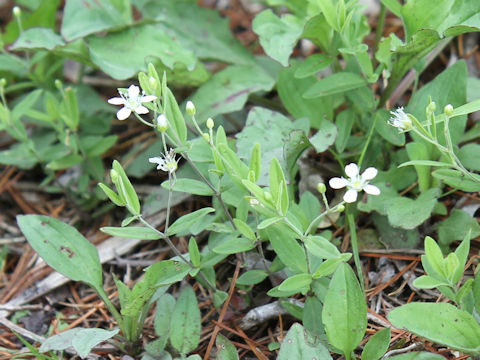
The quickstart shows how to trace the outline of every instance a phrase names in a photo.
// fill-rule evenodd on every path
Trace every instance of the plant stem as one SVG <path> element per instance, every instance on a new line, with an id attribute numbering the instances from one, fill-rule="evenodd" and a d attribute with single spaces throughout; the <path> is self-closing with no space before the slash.
<path id="1" fill-rule="evenodd" d="M 356 226 L 353 214 L 352 214 L 350 206 L 347 206 L 346 213 L 347 220 L 349 228 L 350 233 L 350 237 L 354 259 L 355 265 L 357 269 L 357 272 L 361 287 L 363 292 L 365 289 L 362 266 L 359 255 L 358 244 L 358 240 L 356 230 Z"/>

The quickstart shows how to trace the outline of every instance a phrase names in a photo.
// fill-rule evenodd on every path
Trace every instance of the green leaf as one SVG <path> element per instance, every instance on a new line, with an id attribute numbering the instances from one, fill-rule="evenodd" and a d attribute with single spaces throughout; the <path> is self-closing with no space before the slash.
<path id="1" fill-rule="evenodd" d="M 118 333 L 120 329 L 108 330 L 93 328 L 74 328 L 50 337 L 44 341 L 39 349 L 40 352 L 45 352 L 53 350 L 57 351 L 66 349 L 71 346 L 72 346 L 81 358 L 85 358 L 90 353 L 91 349 L 103 341 L 110 339 Z"/>
<path id="2" fill-rule="evenodd" d="M 468 177 L 457 170 L 449 169 L 440 169 L 436 170 L 432 173 L 433 177 L 437 179 L 454 188 L 465 191 L 470 192 L 475 192 L 480 191 L 480 176 L 476 174 L 471 174 L 477 181 L 472 180 Z"/>
<path id="3" fill-rule="evenodd" d="M 322 259 L 337 259 L 341 254 L 335 245 L 334 245 L 327 239 L 321 236 L 316 236 L 310 235 L 305 239 L 304 243 L 308 251 L 312 254 Z"/>
<path id="4" fill-rule="evenodd" d="M 321 316 L 323 309 L 322 303 L 317 296 L 307 296 L 304 306 L 303 311 L 302 322 L 304 327 L 312 334 L 316 336 L 325 335 L 325 331 L 321 320 Z"/>
<path id="5" fill-rule="evenodd" d="M 442 221 L 438 227 L 438 238 L 439 242 L 442 246 L 446 247 L 455 241 L 464 239 L 471 230 L 470 238 L 475 238 L 480 235 L 480 226 L 475 218 L 463 210 L 457 209 L 453 209 L 450 214 L 450 215 L 446 220 Z"/>
<path id="6" fill-rule="evenodd" d="M 396 308 L 387 315 L 389 320 L 396 328 L 408 330 L 414 334 L 425 338 L 436 343 L 470 354 L 480 354 L 480 327 L 472 315 L 465 311 L 457 309 L 455 306 L 447 303 L 417 303 L 413 302 Z"/>
<path id="7" fill-rule="evenodd" d="M 189 50 L 182 47 L 175 41 L 165 34 L 163 30 L 154 24 L 140 24 L 121 31 L 108 33 L 106 36 L 98 36 L 92 35 L 87 39 L 87 43 L 92 61 L 103 71 L 112 77 L 119 80 L 127 79 L 133 76 L 139 71 L 147 71 L 147 63 L 155 59 L 159 59 L 168 69 L 173 69 L 176 64 L 185 66 L 191 72 L 194 68 L 197 60 L 194 54 Z"/>
<path id="8" fill-rule="evenodd" d="M 268 170 L 274 157 L 278 160 L 284 173 L 286 173 L 286 159 L 284 153 L 284 147 L 289 138 L 290 133 L 298 127 L 282 114 L 265 108 L 255 107 L 249 111 L 245 127 L 237 135 L 237 143 L 236 143 L 238 155 L 242 160 L 247 160 L 250 156 L 253 146 L 259 142 L 262 150 L 261 163 L 261 169 L 264 171 L 259 174 L 259 178 L 257 182 L 260 185 L 269 185 L 269 177 Z"/>
<path id="9" fill-rule="evenodd" d="M 118 175 L 118 178 L 116 182 L 114 181 L 120 196 L 126 201 L 126 206 L 129 211 L 134 215 L 140 215 L 140 203 L 137 194 L 120 163 L 116 160 L 114 160 L 112 166 L 113 170 L 115 170 Z"/>
<path id="10" fill-rule="evenodd" d="M 239 359 L 238 354 L 235 347 L 227 338 L 220 334 L 218 334 L 216 338 L 216 345 L 218 350 L 216 359 L 219 360 L 237 360 Z"/>
<path id="11" fill-rule="evenodd" d="M 255 242 L 251 240 L 241 237 L 237 238 L 232 236 L 231 238 L 221 243 L 213 248 L 213 252 L 220 254 L 232 254 L 247 251 L 253 249 L 255 246 Z"/>
<path id="12" fill-rule="evenodd" d="M 428 275 L 436 277 L 437 274 L 444 278 L 445 276 L 443 269 L 443 261 L 444 259 L 443 254 L 440 248 L 434 239 L 429 236 L 426 236 L 424 242 L 425 255 L 422 255 L 422 265 L 424 259 L 428 261 L 428 265 L 430 265 L 434 271 L 434 273 L 429 273 L 427 265 L 423 264 L 425 265 Z"/>
<path id="13" fill-rule="evenodd" d="M 214 191 L 210 187 L 203 182 L 197 180 L 186 178 L 177 178 L 172 189 L 174 191 L 183 192 L 192 194 L 196 195 L 209 196 L 214 196 Z M 170 190 L 170 181 L 166 180 L 160 185 L 165 189 Z"/>
<path id="14" fill-rule="evenodd" d="M 172 326 L 170 332 L 170 341 L 173 347 L 182 354 L 184 355 L 193 350 L 197 347 L 200 340 L 201 324 L 201 315 L 195 293 L 191 287 L 186 287 L 181 293 L 174 308 L 171 321 L 172 321 Z"/>
<path id="15" fill-rule="evenodd" d="M 288 60 L 299 38 L 303 31 L 303 21 L 296 17 L 290 14 L 286 14 L 279 18 L 269 9 L 267 9 L 256 15 L 256 16 L 252 24 L 253 30 L 259 37 L 260 44 L 261 44 L 267 55 L 281 63 L 284 67 L 288 66 Z"/>
<path id="16" fill-rule="evenodd" d="M 101 289 L 103 285 L 102 270 L 97 250 L 89 241 L 74 228 L 56 219 L 47 216 L 33 215 L 17 215 L 17 222 L 21 230 L 32 247 L 45 261 L 50 266 L 60 273 L 64 275 L 72 280 L 85 282 L 96 290 Z"/>
<path id="17" fill-rule="evenodd" d="M 223 159 L 222 159 L 225 166 L 231 176 L 238 181 L 248 178 L 248 174 L 249 170 L 248 166 L 243 162 L 240 159 L 235 152 L 230 149 L 227 144 L 219 144 L 217 147 L 219 152 Z"/>
<path id="18" fill-rule="evenodd" d="M 383 109 L 379 109 L 375 115 L 376 119 L 375 124 L 375 129 L 378 134 L 387 141 L 392 144 L 396 146 L 401 146 L 405 145 L 405 134 L 399 133 L 398 129 L 388 124 L 390 118 L 390 114 L 387 110 Z"/>
<path id="19" fill-rule="evenodd" d="M 190 0 L 177 1 L 163 0 L 150 1 L 140 10 L 143 14 L 143 18 L 154 19 L 158 22 L 158 27 L 162 28 L 164 32 L 181 45 L 184 49 L 188 49 L 194 53 L 198 58 L 209 60 L 216 60 L 222 62 L 247 65 L 253 63 L 253 58 L 245 46 L 242 45 L 233 35 L 229 27 L 229 20 L 219 14 L 217 10 L 209 9 L 199 6 Z"/>
<path id="20" fill-rule="evenodd" d="M 478 160 L 480 157 L 480 144 L 475 144 L 471 143 L 473 144 L 468 144 L 462 147 L 457 154 L 458 158 L 464 167 L 470 170 L 475 171 L 480 171 L 480 164 Z"/>
<path id="21" fill-rule="evenodd" d="M 296 273 L 308 273 L 308 268 L 304 250 L 297 241 L 291 231 L 284 226 L 277 226 L 267 227 L 266 231 L 271 244 L 275 252 L 282 262 L 284 264 Z"/>
<path id="22" fill-rule="evenodd" d="M 183 280 L 187 275 L 191 269 L 190 266 L 182 262 L 173 260 L 163 260 L 152 265 L 147 268 L 145 276 L 149 278 L 148 284 L 153 287 L 157 287 L 165 285 L 169 285 Z"/>
<path id="23" fill-rule="evenodd" d="M 151 229 L 147 227 L 133 226 L 128 227 L 104 227 L 100 228 L 101 231 L 110 235 L 115 236 L 126 238 L 134 239 L 147 240 L 156 240 L 161 239 L 161 235 Z"/>
<path id="24" fill-rule="evenodd" d="M 420 142 L 411 142 L 406 145 L 406 149 L 410 160 L 415 161 L 426 161 L 423 159 L 429 159 L 430 155 L 427 146 Z M 430 168 L 424 164 L 419 165 L 415 165 L 415 162 L 413 162 L 418 178 L 419 188 L 421 192 L 424 192 L 430 188 L 431 183 L 431 179 Z"/>
<path id="25" fill-rule="evenodd" d="M 323 121 L 321 125 L 316 134 L 309 139 L 310 143 L 314 146 L 315 150 L 319 153 L 326 151 L 330 146 L 334 143 L 337 136 L 337 128 L 332 122 L 328 121 Z"/>
<path id="26" fill-rule="evenodd" d="M 367 308 L 364 294 L 353 271 L 348 264 L 343 263 L 337 269 L 332 278 L 326 295 L 324 301 L 324 305 L 322 315 L 322 319 L 326 330 L 327 336 L 331 344 L 343 352 L 344 355 L 348 358 L 353 350 L 356 348 L 363 338 L 367 324 Z"/>
<path id="27" fill-rule="evenodd" d="M 277 360 L 309 359 L 313 359 L 313 358 L 325 360 L 330 360 L 332 359 L 328 350 L 318 339 L 314 339 L 300 324 L 296 323 L 292 325 L 282 343 Z"/>
<path id="28" fill-rule="evenodd" d="M 315 271 L 312 278 L 317 279 L 323 277 L 328 276 L 335 272 L 339 264 L 343 261 L 348 261 L 351 257 L 352 254 L 343 254 L 340 256 L 341 257 L 328 259 L 322 262 Z"/>
<path id="29" fill-rule="evenodd" d="M 326 67 L 330 65 L 333 59 L 323 54 L 312 54 L 306 58 L 303 62 L 299 63 L 295 70 L 294 77 L 298 79 L 301 79 L 316 75 L 319 71 Z"/>
<path id="30" fill-rule="evenodd" d="M 193 265 L 197 267 L 200 266 L 201 262 L 201 256 L 198 247 L 197 243 L 194 237 L 190 237 L 188 248 L 189 250 L 190 259 Z"/>
<path id="31" fill-rule="evenodd" d="M 309 99 L 313 98 L 339 94 L 362 87 L 366 84 L 365 80 L 360 76 L 354 73 L 344 72 L 340 72 L 326 77 L 322 79 L 312 86 L 303 94 L 304 98 Z"/>
<path id="32" fill-rule="evenodd" d="M 413 282 L 413 286 L 414 286 L 421 289 L 429 289 L 436 288 L 440 286 L 449 286 L 450 284 L 444 280 L 440 280 L 430 276 L 422 276 L 418 278 Z"/>
<path id="33" fill-rule="evenodd" d="M 261 147 L 259 143 L 256 143 L 253 147 L 250 159 L 249 166 L 249 171 L 253 171 L 255 175 L 255 182 L 258 181 L 260 175 L 261 167 Z"/>
<path id="34" fill-rule="evenodd" d="M 259 283 L 266 279 L 268 277 L 268 273 L 266 271 L 262 270 L 251 270 L 244 273 L 240 276 L 239 276 L 237 280 L 237 284 L 242 285 L 254 285 Z"/>
<path id="35" fill-rule="evenodd" d="M 21 33 L 19 37 L 15 42 L 9 49 L 15 51 L 30 49 L 41 49 L 52 50 L 59 46 L 64 46 L 65 44 L 64 40 L 50 28 L 31 28 Z"/>
<path id="36" fill-rule="evenodd" d="M 116 193 L 110 188 L 106 185 L 102 183 L 99 183 L 98 185 L 104 192 L 115 205 L 120 206 L 125 206 L 126 204 L 126 202 Z"/>
<path id="37" fill-rule="evenodd" d="M 174 297 L 167 293 L 164 294 L 158 299 L 155 312 L 154 325 L 155 332 L 157 336 L 162 337 L 167 336 L 170 331 L 172 324 L 171 320 L 173 312 L 175 307 L 176 301 Z"/>
<path id="38" fill-rule="evenodd" d="M 179 233 L 187 231 L 196 223 L 209 213 L 214 212 L 216 209 L 209 207 L 203 208 L 189 214 L 182 216 L 173 223 L 168 229 L 166 233 L 167 236 L 173 235 Z"/>
<path id="39" fill-rule="evenodd" d="M 171 136 L 175 142 L 181 142 L 177 145 L 184 145 L 186 141 L 187 137 L 187 130 L 185 120 L 180 110 L 177 102 L 173 94 L 170 89 L 166 85 L 166 76 L 162 80 L 162 86 L 163 108 L 164 113 L 168 120 L 169 126 L 167 130 L 167 134 Z"/>
<path id="40" fill-rule="evenodd" d="M 391 359 L 400 360 L 444 360 L 445 358 L 441 355 L 433 353 L 423 352 L 410 352 L 412 353 L 403 354 L 391 357 Z M 392 0 L 395 1 L 397 0 Z"/>
<path id="41" fill-rule="evenodd" d="M 338 130 L 338 134 L 335 139 L 335 146 L 338 152 L 341 153 L 344 151 L 347 145 L 350 138 L 352 128 L 355 121 L 355 112 L 351 109 L 346 109 L 338 114 L 335 120 L 335 124 Z"/>
<path id="42" fill-rule="evenodd" d="M 61 30 L 62 36 L 69 41 L 91 34 L 126 25 L 132 22 L 131 14 L 123 12 L 115 6 L 112 1 L 104 1 L 100 2 L 93 0 L 67 0 L 65 5 Z M 129 2 L 125 5 L 129 6 Z"/>
<path id="43" fill-rule="evenodd" d="M 288 196 L 288 192 L 285 177 L 283 171 L 279 162 L 276 158 L 273 158 L 270 164 L 269 178 L 270 190 L 274 203 L 280 205 L 277 205 L 277 209 L 281 214 L 285 216 L 288 210 L 289 203 Z"/>
<path id="44" fill-rule="evenodd" d="M 265 229 L 283 220 L 285 218 L 278 216 L 280 217 L 274 217 L 263 220 L 257 227 L 260 230 Z"/>
<path id="45" fill-rule="evenodd" d="M 278 286 L 279 291 L 304 293 L 308 290 L 312 281 L 312 276 L 309 274 L 300 274 L 291 276 L 285 280 Z"/>
<path id="46" fill-rule="evenodd" d="M 48 169 L 56 171 L 56 170 L 60 170 L 70 168 L 76 165 L 81 163 L 83 160 L 82 156 L 78 154 L 69 154 L 59 159 L 51 161 L 46 165 Z"/>
<path id="47" fill-rule="evenodd" d="M 369 340 L 365 346 L 362 352 L 361 360 L 377 360 L 381 358 L 385 353 L 388 349 L 390 343 L 390 339 L 391 333 L 389 328 L 385 328 L 376 332 Z"/>
<path id="48" fill-rule="evenodd" d="M 246 238 L 252 241 L 256 241 L 258 239 L 257 238 L 254 232 L 248 224 L 241 220 L 234 218 L 233 221 L 239 232 Z"/>
<path id="49" fill-rule="evenodd" d="M 439 189 L 435 188 L 431 188 L 423 193 L 415 200 L 404 197 L 397 197 L 390 200 L 386 205 L 386 210 L 389 222 L 392 226 L 407 229 L 413 229 L 424 222 L 430 215 L 437 201 L 437 197 L 439 194 Z"/>
<path id="50" fill-rule="evenodd" d="M 275 83 L 277 70 L 274 66 L 274 73 L 269 72 L 262 66 L 265 62 L 257 58 L 257 63 L 252 65 L 233 65 L 217 73 L 197 90 L 191 98 L 197 109 L 196 118 L 205 121 L 209 117 L 213 118 L 218 115 L 227 113 L 243 109 L 249 95 L 259 91 L 267 91 L 271 90 Z M 269 67 L 274 62 L 270 60 Z"/>

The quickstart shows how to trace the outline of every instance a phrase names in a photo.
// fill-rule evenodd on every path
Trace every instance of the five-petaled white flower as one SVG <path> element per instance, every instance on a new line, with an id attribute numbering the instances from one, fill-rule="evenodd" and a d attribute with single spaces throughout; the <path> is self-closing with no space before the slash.
<path id="1" fill-rule="evenodd" d="M 404 111 L 402 106 L 395 111 L 391 111 L 390 114 L 394 116 L 390 118 L 388 122 L 391 126 L 396 127 L 400 132 L 409 130 L 412 126 L 412 121 Z"/>
<path id="2" fill-rule="evenodd" d="M 175 158 L 175 151 L 174 149 L 170 149 L 170 151 L 166 154 L 164 154 L 160 157 L 155 157 L 149 158 L 149 162 L 152 163 L 156 163 L 157 165 L 157 170 L 161 170 L 169 173 L 172 174 L 177 170 L 178 166 L 178 164 Z"/>
<path id="3" fill-rule="evenodd" d="M 115 97 L 108 100 L 108 103 L 115 105 L 124 105 L 117 113 L 117 118 L 120 120 L 125 120 L 131 115 L 132 111 L 138 114 L 145 114 L 149 112 L 149 111 L 142 103 L 154 101 L 157 97 L 153 95 L 144 95 L 144 91 L 140 96 L 140 88 L 134 85 L 130 85 L 126 92 L 118 90 L 121 97 Z"/>
<path id="4" fill-rule="evenodd" d="M 334 189 L 340 189 L 346 187 L 347 190 L 343 198 L 345 202 L 352 203 L 356 201 L 358 193 L 362 190 L 371 195 L 379 195 L 381 190 L 377 187 L 368 183 L 371 180 L 377 175 L 378 171 L 376 168 L 372 167 L 367 168 L 360 176 L 358 166 L 354 162 L 345 167 L 345 172 L 349 179 L 346 179 L 342 177 L 334 177 L 329 180 L 329 185 Z"/>

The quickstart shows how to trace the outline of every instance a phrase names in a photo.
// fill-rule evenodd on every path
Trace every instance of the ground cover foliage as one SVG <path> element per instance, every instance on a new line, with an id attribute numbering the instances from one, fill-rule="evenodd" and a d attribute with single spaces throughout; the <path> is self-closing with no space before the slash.
<path id="1" fill-rule="evenodd" d="M 480 276 L 477 272 L 479 225 L 476 215 L 480 202 L 479 52 L 480 4 L 477 0 L 400 1 L 310 0 L 221 1 L 165 0 L 95 0 L 37 1 L 0 2 L 1 35 L 0 72 L 0 222 L 1 228 L 0 353 L 4 358 L 219 359 L 409 359 L 478 358 L 480 354 Z"/>

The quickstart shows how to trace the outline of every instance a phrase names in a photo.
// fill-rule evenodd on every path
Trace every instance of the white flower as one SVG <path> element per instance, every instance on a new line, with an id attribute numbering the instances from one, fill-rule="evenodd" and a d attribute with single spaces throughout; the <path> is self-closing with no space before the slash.
<path id="1" fill-rule="evenodd" d="M 133 111 L 138 114 L 145 114 L 149 112 L 149 111 L 142 103 L 154 101 L 157 97 L 153 95 L 144 95 L 144 91 L 140 96 L 140 87 L 133 85 L 131 85 L 126 92 L 118 90 L 121 97 L 115 97 L 108 100 L 108 103 L 115 105 L 124 105 L 117 113 L 117 118 L 120 120 L 124 120 L 128 118 Z"/>
<path id="2" fill-rule="evenodd" d="M 152 163 L 156 163 L 157 165 L 157 170 L 161 170 L 167 172 L 171 174 L 175 172 L 177 170 L 178 166 L 177 162 L 175 158 L 175 151 L 174 149 L 170 149 L 170 150 L 167 154 L 163 154 L 161 157 L 157 157 L 149 158 L 149 162 Z"/>
<path id="3" fill-rule="evenodd" d="M 167 118 L 164 114 L 160 114 L 157 118 L 157 129 L 161 132 L 165 132 L 168 128 L 168 120 Z"/>
<path id="4" fill-rule="evenodd" d="M 345 167 L 345 172 L 349 179 L 336 177 L 329 180 L 329 185 L 334 189 L 340 189 L 346 187 L 347 190 L 343 198 L 345 202 L 352 203 L 356 201 L 358 193 L 362 190 L 371 195 L 379 195 L 381 190 L 377 187 L 368 183 L 371 180 L 377 175 L 378 171 L 376 168 L 372 167 L 367 168 L 360 176 L 358 166 L 354 162 Z"/>
<path id="5" fill-rule="evenodd" d="M 388 122 L 391 126 L 395 127 L 400 131 L 405 131 L 411 129 L 412 125 L 412 121 L 411 120 L 405 112 L 404 111 L 402 106 L 395 111 L 391 111 L 390 113 L 394 116 L 390 118 Z"/>

